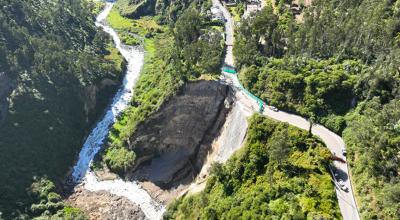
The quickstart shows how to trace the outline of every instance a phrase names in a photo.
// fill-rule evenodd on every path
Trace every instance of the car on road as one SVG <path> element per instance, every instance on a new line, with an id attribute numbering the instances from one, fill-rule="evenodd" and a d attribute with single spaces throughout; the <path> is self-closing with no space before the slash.
<path id="1" fill-rule="evenodd" d="M 274 106 L 269 106 L 269 110 L 270 109 L 273 111 L 278 112 L 279 111 L 278 108 L 277 108 Z"/>
<path id="2" fill-rule="evenodd" d="M 332 155 L 331 158 L 331 160 L 336 161 L 343 163 L 346 163 L 345 159 L 342 158 L 335 155 Z"/>
<path id="3" fill-rule="evenodd" d="M 348 188 L 345 184 L 343 180 L 339 179 L 337 182 L 341 190 L 346 191 L 344 192 L 348 192 Z"/>
<path id="4" fill-rule="evenodd" d="M 346 149 L 342 149 L 342 152 L 343 156 L 346 156 L 347 152 L 346 153 Z"/>
<path id="5" fill-rule="evenodd" d="M 337 178 L 339 177 L 339 174 L 336 170 L 334 173 L 334 177 Z"/>

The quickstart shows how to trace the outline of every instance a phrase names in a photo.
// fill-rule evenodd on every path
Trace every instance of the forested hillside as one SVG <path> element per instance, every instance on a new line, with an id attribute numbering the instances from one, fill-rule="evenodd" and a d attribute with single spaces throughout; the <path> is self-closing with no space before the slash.
<path id="1" fill-rule="evenodd" d="M 372 0 L 315 0 L 310 7 L 299 6 L 302 18 L 296 17 L 297 12 L 290 8 L 291 1 L 276 1 L 273 5 L 269 4 L 263 10 L 243 21 L 237 29 L 234 53 L 236 62 L 241 70 L 240 77 L 245 87 L 271 104 L 285 110 L 295 112 L 308 117 L 311 121 L 321 123 L 339 134 L 343 132 L 348 151 L 348 159 L 353 177 L 357 199 L 362 217 L 366 219 L 400 219 L 400 186 L 400 147 L 399 136 L 400 110 L 399 106 L 400 90 L 400 1 Z"/>
<path id="2" fill-rule="evenodd" d="M 198 194 L 179 199 L 169 206 L 165 219 L 336 219 L 341 218 L 332 180 L 328 170 L 331 154 L 327 148 L 317 139 L 309 136 L 307 132 L 282 123 L 271 120 L 259 115 L 255 115 L 250 118 L 248 131 L 245 146 L 224 164 L 214 164 L 211 170 L 211 176 L 204 191 Z"/>
<path id="3" fill-rule="evenodd" d="M 199 9 L 203 8 L 204 9 L 211 7 L 211 1 L 186 0 L 170 1 L 146 0 L 118 0 L 116 6 L 120 12 L 122 16 L 130 18 L 138 18 L 144 16 L 154 16 L 157 20 L 168 23 L 170 22 L 174 22 L 190 7 L 198 6 L 195 8 Z"/>
<path id="4" fill-rule="evenodd" d="M 57 192 L 74 161 L 88 131 L 103 111 L 121 80 L 123 65 L 122 57 L 112 47 L 111 41 L 106 34 L 96 28 L 94 24 L 95 16 L 92 12 L 96 7 L 87 1 L 75 0 L 64 1 L 60 0 L 2 0 L 0 4 L 0 159 L 0 217 L 8 218 L 17 217 L 29 219 L 43 214 L 49 216 L 63 209 L 58 215 L 71 215 L 77 211 L 64 206 Z"/>
<path id="5" fill-rule="evenodd" d="M 187 7 L 181 8 L 176 12 L 165 9 L 151 16 L 143 16 L 147 13 L 140 13 L 141 17 L 137 19 L 132 19 L 122 16 L 127 8 L 121 6 L 125 1 L 118 1 L 116 5 L 118 10 L 113 10 L 108 18 L 109 23 L 117 30 L 120 36 L 131 36 L 135 42 L 143 42 L 146 53 L 144 66 L 139 79 L 135 87 L 135 92 L 130 105 L 114 125 L 110 133 L 105 151 L 101 153 L 98 159 L 104 162 L 96 165 L 106 165 L 113 171 L 122 175 L 133 166 L 136 158 L 134 151 L 130 145 L 130 139 L 133 135 L 138 124 L 142 122 L 161 107 L 164 101 L 177 92 L 182 85 L 189 80 L 196 80 L 202 77 L 212 78 L 219 74 L 222 60 L 223 46 L 223 39 L 220 24 L 214 24 L 204 12 L 210 7 L 210 1 L 191 1 L 186 3 Z M 159 19 L 163 17 L 173 17 L 177 13 L 176 19 L 171 20 Z M 180 4 L 179 1 L 173 4 Z"/>

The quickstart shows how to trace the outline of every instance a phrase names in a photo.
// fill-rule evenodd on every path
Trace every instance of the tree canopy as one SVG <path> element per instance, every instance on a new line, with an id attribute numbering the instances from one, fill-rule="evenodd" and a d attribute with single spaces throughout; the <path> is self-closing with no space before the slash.
<path id="1" fill-rule="evenodd" d="M 0 88 L 0 209 L 6 219 L 20 216 L 27 218 L 33 218 L 37 212 L 32 212 L 30 204 L 34 202 L 27 192 L 33 180 L 45 176 L 59 186 L 75 159 L 90 128 L 102 112 L 120 81 L 123 62 L 121 57 L 113 48 L 107 35 L 94 26 L 95 16 L 92 12 L 95 6 L 87 1 L 73 0 L 66 1 L 58 0 L 5 0 L 0 2 L 0 74 L 9 89 Z M 106 86 L 101 81 L 109 79 L 113 86 Z M 21 213 L 33 214 L 27 216 Z"/>
<path id="2" fill-rule="evenodd" d="M 197 194 L 178 199 L 170 205 L 163 219 L 307 219 L 335 219 L 340 218 L 340 214 L 333 183 L 328 170 L 329 159 L 331 154 L 327 148 L 315 138 L 308 136 L 307 132 L 285 124 L 277 122 L 260 115 L 253 115 L 249 121 L 249 127 L 245 146 L 223 165 L 219 164 L 213 165 L 205 190 Z"/>
<path id="3" fill-rule="evenodd" d="M 292 1 L 276 1 L 246 19 L 242 19 L 237 31 L 234 53 L 240 72 L 239 76 L 245 87 L 266 101 L 284 110 L 291 111 L 316 120 L 339 134 L 343 132 L 348 150 L 348 159 L 355 185 L 356 196 L 362 217 L 366 219 L 398 219 L 400 215 L 397 196 L 399 171 L 398 158 L 399 147 L 397 140 L 399 135 L 394 127 L 400 119 L 398 104 L 400 96 L 399 42 L 400 30 L 400 2 L 380 0 L 352 0 L 348 1 L 332 0 L 314 0 L 310 6 L 300 5 L 299 13 L 291 7 Z"/>

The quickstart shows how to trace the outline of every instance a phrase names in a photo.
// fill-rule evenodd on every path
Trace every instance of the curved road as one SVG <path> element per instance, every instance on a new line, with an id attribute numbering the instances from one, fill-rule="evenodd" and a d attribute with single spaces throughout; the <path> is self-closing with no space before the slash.
<path id="1" fill-rule="evenodd" d="M 334 164 L 335 169 L 338 170 L 339 177 L 344 180 L 344 183 L 349 190 L 348 192 L 343 191 L 337 186 L 335 187 L 340 209 L 344 220 L 359 220 L 360 218 L 357 209 L 354 197 L 347 164 L 340 163 L 335 161 Z M 214 6 L 218 7 L 222 12 L 226 20 L 225 26 L 226 42 L 227 48 L 225 60 L 225 65 L 234 67 L 234 61 L 232 52 L 234 40 L 234 22 L 228 10 L 217 0 L 212 0 Z M 342 155 L 342 149 L 346 148 L 342 138 L 321 125 L 313 125 L 312 129 L 312 133 L 322 139 L 323 141 L 331 152 L 337 155 Z M 288 123 L 302 129 L 308 130 L 309 126 L 308 120 L 299 116 L 281 111 L 276 112 L 269 109 L 270 108 L 265 108 L 263 114 L 276 120 Z M 223 73 L 223 76 L 235 90 L 239 92 L 241 97 L 247 97 L 239 100 L 248 106 L 252 106 L 253 111 L 258 111 L 258 103 L 241 90 L 240 84 L 237 75 Z"/>

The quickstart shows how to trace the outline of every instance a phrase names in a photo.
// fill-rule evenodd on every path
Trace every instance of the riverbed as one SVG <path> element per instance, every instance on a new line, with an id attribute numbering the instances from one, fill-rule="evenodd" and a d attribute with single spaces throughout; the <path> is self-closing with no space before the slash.
<path id="1" fill-rule="evenodd" d="M 106 19 L 114 4 L 107 2 L 105 7 L 96 20 L 96 26 L 101 28 L 112 37 L 116 47 L 120 52 L 127 62 L 127 69 L 121 87 L 116 94 L 103 117 L 96 125 L 87 138 L 79 155 L 79 159 L 73 169 L 72 176 L 73 181 L 78 187 L 82 187 L 87 190 L 92 191 L 106 191 L 114 195 L 125 197 L 130 201 L 140 207 L 148 219 L 161 219 L 165 209 L 163 205 L 153 200 L 146 190 L 142 189 L 140 185 L 136 182 L 127 182 L 121 179 L 103 181 L 99 181 L 95 174 L 90 168 L 90 166 L 95 156 L 103 146 L 112 125 L 116 122 L 117 118 L 129 105 L 133 92 L 134 85 L 139 77 L 144 61 L 144 52 L 142 47 L 135 47 L 127 46 L 122 43 L 115 30 L 107 24 Z"/>

